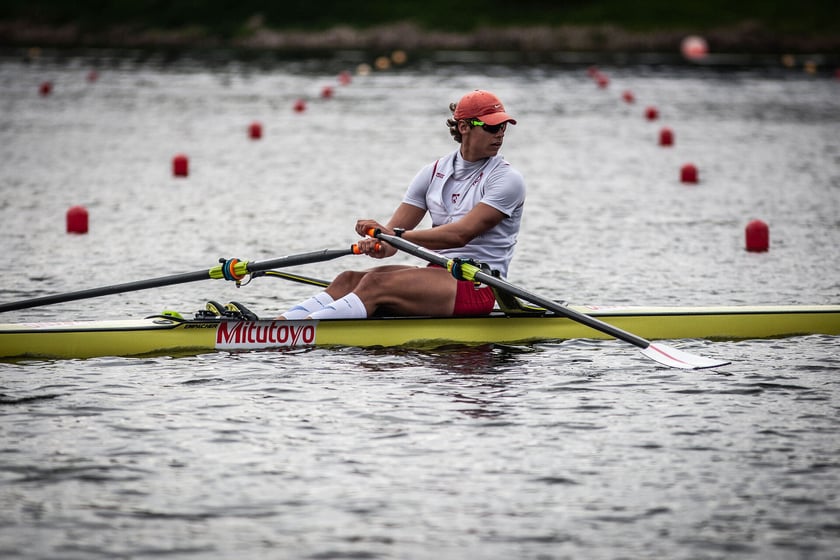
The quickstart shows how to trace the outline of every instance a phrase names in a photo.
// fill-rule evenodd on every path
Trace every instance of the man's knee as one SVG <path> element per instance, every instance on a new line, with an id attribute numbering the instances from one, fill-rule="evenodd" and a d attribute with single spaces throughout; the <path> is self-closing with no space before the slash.
<path id="1" fill-rule="evenodd" d="M 379 271 L 370 271 L 357 280 L 356 290 L 369 293 L 382 288 L 387 277 L 387 274 Z"/>
<path id="2" fill-rule="evenodd" d="M 343 271 L 336 276 L 330 284 L 330 288 L 337 291 L 342 292 L 342 295 L 354 290 L 357 285 L 364 274 L 356 271 Z"/>

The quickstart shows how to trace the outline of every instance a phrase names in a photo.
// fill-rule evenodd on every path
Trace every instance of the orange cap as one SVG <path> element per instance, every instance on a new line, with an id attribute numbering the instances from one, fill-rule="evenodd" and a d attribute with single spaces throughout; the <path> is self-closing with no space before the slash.
<path id="1" fill-rule="evenodd" d="M 478 119 L 490 125 L 496 125 L 506 122 L 516 125 L 516 121 L 513 117 L 506 113 L 503 105 L 501 101 L 497 96 L 490 92 L 482 90 L 476 90 L 463 96 L 458 102 L 453 116 L 456 120 L 472 118 Z"/>

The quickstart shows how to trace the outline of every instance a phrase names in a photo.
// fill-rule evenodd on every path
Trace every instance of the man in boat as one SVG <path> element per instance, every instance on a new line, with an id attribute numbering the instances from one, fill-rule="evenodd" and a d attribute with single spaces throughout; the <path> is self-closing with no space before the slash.
<path id="1" fill-rule="evenodd" d="M 385 226 L 372 219 L 358 219 L 354 230 L 364 238 L 357 243 L 360 252 L 379 259 L 393 256 L 398 250 L 387 244 L 365 235 L 373 229 L 380 229 L 383 233 L 402 236 L 407 240 L 447 256 L 480 263 L 506 276 L 520 227 L 525 197 L 523 176 L 498 154 L 502 146 L 507 126 L 516 124 L 516 120 L 508 114 L 499 98 L 491 92 L 476 89 L 449 106 L 454 115 L 446 121 L 450 134 L 459 145 L 458 149 L 421 169 L 410 184 L 402 201 Z M 302 319 L 365 318 L 378 311 L 397 315 L 470 316 L 489 314 L 494 307 L 495 299 L 491 288 L 460 279 L 441 267 L 427 266 L 385 265 L 362 271 L 346 271 L 339 274 L 324 291 L 289 309 L 280 317 L 290 320 Z M 416 229 L 428 211 L 432 221 L 432 229 Z"/>

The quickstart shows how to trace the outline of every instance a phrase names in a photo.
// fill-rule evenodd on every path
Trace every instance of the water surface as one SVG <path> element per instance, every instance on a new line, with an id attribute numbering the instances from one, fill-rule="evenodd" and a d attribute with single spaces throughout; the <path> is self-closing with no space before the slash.
<path id="1" fill-rule="evenodd" d="M 833 558 L 840 543 L 840 357 L 837 336 L 808 336 L 777 340 L 671 342 L 687 350 L 734 361 L 716 371 L 684 372 L 661 368 L 621 341 L 558 341 L 529 345 L 424 350 L 351 348 L 270 353 L 0 363 L 0 555 L 11 558 L 642 558 Z M 0 236 L 7 264 L 0 291 L 6 301 L 209 268 L 222 256 L 257 260 L 353 243 L 353 223 L 360 217 L 388 218 L 417 169 L 455 147 L 446 130 L 447 104 L 472 88 L 497 92 L 520 123 L 509 130 L 503 152 L 528 181 L 528 206 L 510 280 L 534 291 L 573 302 L 603 304 L 740 304 L 837 303 L 840 297 L 840 82 L 822 77 L 765 68 L 607 67 L 611 87 L 599 90 L 582 67 L 416 64 L 336 85 L 341 59 L 275 63 L 147 59 L 107 56 L 24 61 L 8 55 L 0 64 Z M 139 317 L 169 308 L 192 314 L 208 299 L 242 301 L 261 314 L 271 314 L 312 293 L 308 287 L 263 277 L 240 289 L 224 282 L 208 281 L 3 314 L 4 321 Z M 763 255 L 744 251 L 744 226 L 756 217 L 770 224 L 771 250 Z M 64 212 L 78 203 L 90 211 L 90 233 L 66 235 Z M 344 267 L 370 264 L 360 256 L 298 269 L 327 279 Z M 171 157 L 188 153 L 192 172 L 186 180 L 171 177 Z M 692 186 L 679 183 L 679 168 L 687 161 L 699 166 L 701 182 Z M 675 131 L 675 147 L 656 145 L 662 125 Z M 264 139 L 248 140 L 247 125 L 261 120 Z M 37 85 L 52 79 L 54 94 L 41 98 Z M 647 105 L 659 107 L 659 121 L 644 120 Z M 299 96 L 309 101 L 304 114 L 291 111 Z M 332 100 L 319 98 L 325 84 L 336 87 Z M 634 91 L 636 104 L 621 101 L 625 88 Z M 94 63 L 100 71 L 96 83 L 85 79 Z"/>

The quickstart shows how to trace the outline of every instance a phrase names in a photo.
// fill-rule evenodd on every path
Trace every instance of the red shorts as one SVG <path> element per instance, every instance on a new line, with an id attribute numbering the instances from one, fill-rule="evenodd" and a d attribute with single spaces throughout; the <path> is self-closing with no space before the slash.
<path id="1" fill-rule="evenodd" d="M 493 309 L 496 302 L 495 296 L 492 289 L 487 286 L 480 286 L 471 281 L 464 281 L 458 280 L 457 284 L 453 315 L 458 316 L 476 316 L 489 314 Z M 439 265 L 430 263 L 427 267 L 441 268 L 445 268 Z"/>
<path id="2" fill-rule="evenodd" d="M 457 316 L 467 316 L 488 315 L 493 309 L 496 301 L 492 288 L 485 286 L 476 286 L 472 281 L 458 281 L 454 309 L 453 314 Z"/>

